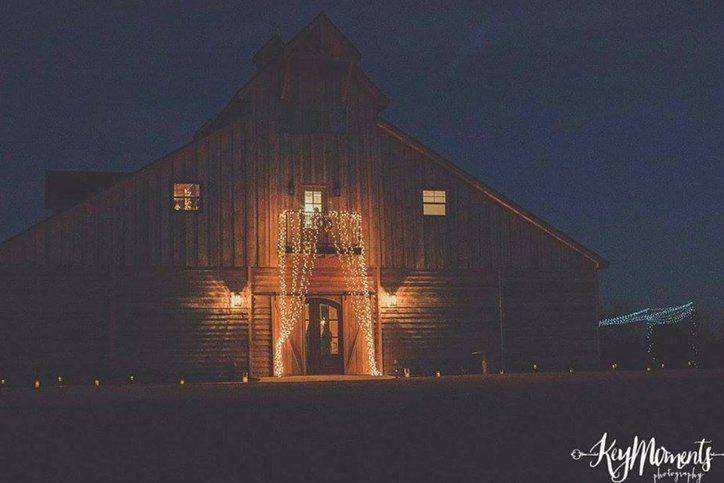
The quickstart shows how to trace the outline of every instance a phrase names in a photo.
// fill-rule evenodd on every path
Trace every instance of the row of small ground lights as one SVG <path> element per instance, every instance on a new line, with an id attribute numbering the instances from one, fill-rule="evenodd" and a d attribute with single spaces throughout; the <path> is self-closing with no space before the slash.
<path id="1" fill-rule="evenodd" d="M 410 378 L 412 375 L 409 368 L 403 368 L 403 378 Z M 40 389 L 42 385 L 41 379 L 35 379 L 33 386 L 36 389 Z M 101 387 L 101 379 L 93 379 L 91 385 L 95 387 Z M 56 380 L 57 383 L 55 387 L 64 385 L 64 380 L 62 376 L 58 376 Z M 532 372 L 540 372 L 540 367 L 536 362 L 531 365 Z M 241 382 L 245 384 L 249 382 L 249 378 L 247 373 L 243 373 Z M 614 362 L 610 365 L 610 370 L 618 370 L 618 363 Z M 186 384 L 185 378 L 182 377 L 178 379 L 178 384 L 182 386 Z M 128 383 L 135 383 L 135 375 L 129 375 L 128 379 Z M 693 368 L 697 365 L 692 361 L 687 361 L 687 367 Z M 0 380 L 0 386 L 6 386 L 8 382 L 4 378 Z M 435 371 L 435 377 L 442 377 L 441 371 Z M 652 366 L 645 366 L 645 371 L 648 372 L 652 371 Z M 571 374 L 575 372 L 574 368 L 570 367 L 568 371 Z M 665 364 L 661 362 L 659 366 L 661 369 L 665 369 Z M 501 369 L 498 374 L 505 374 L 505 370 Z"/>
<path id="2" fill-rule="evenodd" d="M 55 379 L 56 383 L 53 387 L 57 387 L 66 385 L 63 377 L 59 376 Z M 42 382 L 40 378 L 36 378 L 34 381 L 33 386 L 35 389 L 39 389 L 43 386 Z M 92 380 L 91 385 L 95 387 L 101 387 L 101 379 L 96 378 Z M 244 373 L 241 380 L 242 383 L 249 383 L 249 378 L 247 373 Z M 136 379 L 134 375 L 129 375 L 128 379 L 128 383 L 132 384 L 136 382 Z M 3 377 L 0 381 L 0 387 L 8 386 L 8 381 Z M 185 385 L 186 381 L 184 377 L 178 378 L 178 385 Z"/>

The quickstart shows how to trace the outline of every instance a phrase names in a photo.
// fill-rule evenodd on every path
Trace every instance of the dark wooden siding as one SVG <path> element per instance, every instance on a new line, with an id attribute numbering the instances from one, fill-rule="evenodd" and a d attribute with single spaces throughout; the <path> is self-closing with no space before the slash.
<path id="1" fill-rule="evenodd" d="M 59 376 L 73 382 L 90 383 L 90 377 L 106 375 L 109 365 L 109 351 L 110 343 L 107 323 L 109 316 L 109 279 L 101 272 L 74 272 L 51 270 L 2 269 L 0 273 L 0 367 L 2 377 L 14 384 L 20 381 L 30 384 L 30 378 L 42 377 L 45 383 Z"/>
<path id="2" fill-rule="evenodd" d="M 397 295 L 397 307 L 382 306 L 381 312 L 385 373 L 393 373 L 395 369 L 410 368 L 414 374 L 432 374 L 437 369 L 446 374 L 463 372 L 479 371 L 481 358 L 486 356 L 492 364 L 496 360 L 499 325 L 495 282 L 482 274 L 456 275 L 433 272 L 416 272 L 403 274 L 393 270 L 384 270 L 382 276 L 382 283 L 386 290 Z"/>
<path id="3" fill-rule="evenodd" d="M 216 270 L 176 270 L 116 273 L 70 270 L 45 270 L 3 269 L 0 273 L 0 327 L 2 333 L 0 363 L 4 374 L 27 378 L 65 376 L 69 381 L 86 382 L 93 377 L 123 379 L 134 373 L 138 379 L 166 380 L 178 377 L 235 380 L 248 368 L 248 314 L 241 310 L 228 308 L 229 280 L 236 279 L 243 285 L 243 274 L 220 272 Z"/>
<path id="4" fill-rule="evenodd" d="M 506 368 L 514 370 L 530 370 L 534 363 L 544 370 L 591 369 L 597 357 L 596 335 L 598 306 L 596 280 L 592 272 L 571 271 L 567 272 L 540 272 L 511 274 L 502 280 L 502 304 L 504 335 L 504 352 Z"/>

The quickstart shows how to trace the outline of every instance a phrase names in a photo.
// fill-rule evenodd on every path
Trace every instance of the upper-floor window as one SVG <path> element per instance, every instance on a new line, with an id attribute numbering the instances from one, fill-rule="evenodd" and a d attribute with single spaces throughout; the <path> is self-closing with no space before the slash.
<path id="1" fill-rule="evenodd" d="M 200 185 L 195 183 L 174 183 L 173 188 L 173 211 L 198 211 L 200 208 Z"/>
<path id="2" fill-rule="evenodd" d="M 304 190 L 304 209 L 305 213 L 314 213 L 316 212 L 321 213 L 324 211 L 323 198 L 323 192 L 320 190 Z"/>
<path id="3" fill-rule="evenodd" d="M 446 216 L 446 191 L 442 190 L 423 190 L 423 214 L 429 216 Z"/>

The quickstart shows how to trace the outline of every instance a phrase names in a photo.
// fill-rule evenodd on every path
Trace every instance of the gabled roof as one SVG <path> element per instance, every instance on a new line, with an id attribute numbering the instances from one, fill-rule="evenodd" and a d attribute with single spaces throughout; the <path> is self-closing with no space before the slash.
<path id="1" fill-rule="evenodd" d="M 467 184 L 506 209 L 514 213 L 545 232 L 560 242 L 592 261 L 598 270 L 607 266 L 609 262 L 592 250 L 587 248 L 567 235 L 540 218 L 521 207 L 514 202 L 465 171 L 446 158 L 426 146 L 416 139 L 402 131 L 387 121 L 380 119 L 378 123 L 379 128 L 408 146 L 425 155 L 430 159 L 453 174 Z"/>
<path id="2" fill-rule="evenodd" d="M 355 62 L 359 62 L 362 56 L 358 49 L 352 43 L 330 19 L 326 14 L 322 11 L 286 43 L 285 48 L 287 52 L 292 51 L 309 38 L 317 31 L 327 33 L 337 39 L 344 48 L 344 55 L 347 59 Z"/>
<path id="3" fill-rule="evenodd" d="M 382 109 L 390 102 L 387 96 L 367 75 L 358 65 L 362 55 L 357 48 L 327 16 L 324 12 L 320 12 L 303 28 L 298 32 L 286 43 L 282 42 L 283 46 L 274 59 L 265 59 L 257 72 L 242 86 L 236 92 L 230 101 L 221 111 L 220 116 L 236 101 L 244 96 L 247 90 L 265 70 L 274 67 L 274 60 L 278 61 L 285 56 L 292 55 L 316 29 L 320 29 L 334 36 L 345 48 L 345 52 L 348 56 L 347 60 L 353 65 L 353 72 L 357 80 L 361 81 L 370 91 Z M 256 55 L 268 48 L 270 44 L 277 46 L 278 37 L 275 33 L 261 48 Z"/>

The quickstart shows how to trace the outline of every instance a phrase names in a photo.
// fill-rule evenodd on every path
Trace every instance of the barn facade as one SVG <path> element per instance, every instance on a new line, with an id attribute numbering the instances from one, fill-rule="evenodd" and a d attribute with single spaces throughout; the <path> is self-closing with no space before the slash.
<path id="1" fill-rule="evenodd" d="M 220 113 L 195 133 L 192 141 L 134 173 L 101 176 L 103 183 L 79 196 L 72 183 L 53 182 L 52 199 L 64 200 L 51 216 L 0 245 L 0 369 L 4 374 L 124 377 L 130 373 L 153 381 L 172 378 L 235 379 L 243 372 L 261 376 L 322 373 L 390 373 L 407 366 L 415 373 L 475 371 L 483 359 L 491 370 L 521 370 L 536 364 L 543 370 L 586 366 L 595 363 L 598 302 L 596 274 L 606 261 L 465 172 L 380 117 L 389 100 L 360 68 L 360 53 L 322 13 L 288 42 L 274 36 L 253 57 L 258 70 Z M 313 230 L 313 226 L 330 228 L 344 214 L 356 222 L 347 227 L 345 247 L 340 248 L 341 229 Z"/>

